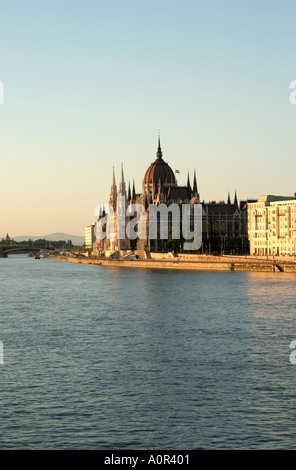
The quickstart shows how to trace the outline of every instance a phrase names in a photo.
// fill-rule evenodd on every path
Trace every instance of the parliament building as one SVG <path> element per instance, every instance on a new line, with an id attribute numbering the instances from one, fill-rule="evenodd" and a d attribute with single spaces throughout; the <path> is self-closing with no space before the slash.
<path id="1" fill-rule="evenodd" d="M 124 198 L 127 207 L 131 204 L 141 204 L 147 212 L 147 223 L 148 225 L 149 208 L 151 204 L 155 205 L 164 204 L 168 207 L 172 204 L 176 204 L 180 207 L 180 211 L 182 215 L 182 204 L 188 204 L 192 212 L 195 204 L 202 204 L 202 244 L 199 252 L 207 253 L 242 252 L 246 250 L 247 236 L 247 201 L 238 202 L 236 192 L 232 203 L 228 192 L 227 202 L 207 202 L 201 201 L 195 171 L 193 175 L 192 184 L 188 173 L 187 183 L 184 187 L 178 185 L 174 171 L 164 159 L 159 138 L 155 159 L 146 170 L 142 182 L 141 193 L 136 193 L 135 184 L 126 186 L 122 165 L 119 183 L 117 188 L 114 167 L 110 191 L 109 205 L 116 215 L 118 197 Z M 158 235 L 152 240 L 148 235 L 148 229 L 146 238 L 132 240 L 126 237 L 124 239 L 117 237 L 116 229 L 108 238 L 97 239 L 92 232 L 95 228 L 95 224 L 86 227 L 86 238 L 91 241 L 88 247 L 93 249 L 93 256 L 121 256 L 132 251 L 138 253 L 140 257 L 149 257 L 149 252 L 178 251 L 182 250 L 184 239 L 173 239 L 171 231 L 171 220 L 169 217 L 169 231 L 167 240 L 161 239 Z M 96 220 L 106 216 L 104 207 Z"/>

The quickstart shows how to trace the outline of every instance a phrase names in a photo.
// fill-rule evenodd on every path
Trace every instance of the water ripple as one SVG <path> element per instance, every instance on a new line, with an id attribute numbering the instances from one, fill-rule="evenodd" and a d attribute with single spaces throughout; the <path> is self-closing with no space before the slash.
<path id="1" fill-rule="evenodd" d="M 294 275 L 269 273 L 172 272 L 164 270 L 125 270 L 31 259 L 20 255 L 0 260 L 1 295 L 0 340 L 4 343 L 5 363 L 1 367 L 0 449 L 268 449 L 294 449 L 295 385 L 296 368 L 289 363 L 289 344 L 296 336 L 294 317 L 296 296 Z"/>

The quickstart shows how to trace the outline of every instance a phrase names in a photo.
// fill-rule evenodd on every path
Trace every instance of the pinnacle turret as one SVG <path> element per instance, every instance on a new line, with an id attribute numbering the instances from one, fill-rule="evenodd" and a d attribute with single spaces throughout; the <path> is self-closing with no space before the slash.
<path id="1" fill-rule="evenodd" d="M 162 154 L 160 142 L 160 137 L 159 135 L 158 141 L 158 145 L 157 154 L 156 152 L 157 159 L 161 159 L 162 158 Z"/>
<path id="2" fill-rule="evenodd" d="M 126 191 L 124 178 L 123 165 L 122 163 L 121 168 L 121 175 L 119 185 L 118 196 L 126 196 Z"/>
<path id="3" fill-rule="evenodd" d="M 116 185 L 114 168 L 113 166 L 112 182 L 111 186 L 110 193 L 109 203 L 111 207 L 112 207 L 114 211 L 116 210 L 117 198 L 117 189 Z"/>

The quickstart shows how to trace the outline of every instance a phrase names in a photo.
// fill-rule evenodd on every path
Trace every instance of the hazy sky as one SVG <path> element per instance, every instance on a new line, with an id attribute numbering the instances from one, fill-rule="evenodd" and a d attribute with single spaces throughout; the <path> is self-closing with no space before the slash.
<path id="1" fill-rule="evenodd" d="M 59 231 L 83 236 L 85 224 L 93 222 L 95 205 L 108 201 L 113 167 L 119 181 L 120 167 L 123 162 L 126 182 L 135 180 L 136 191 L 140 192 L 145 171 L 155 158 L 158 134 L 160 128 L 163 157 L 173 169 L 179 169 L 178 184 L 186 184 L 188 169 L 191 177 L 196 169 L 200 197 L 206 201 L 226 199 L 229 190 L 232 198 L 236 189 L 239 199 L 255 198 L 263 194 L 292 195 L 296 190 L 296 165 L 295 150 L 296 106 L 290 103 L 290 82 L 296 79 L 296 0 L 8 0 L 0 2 L 0 80 L 4 86 L 4 103 L 0 105 L 1 206 L 0 211 L 0 236 L 39 235 Z"/>

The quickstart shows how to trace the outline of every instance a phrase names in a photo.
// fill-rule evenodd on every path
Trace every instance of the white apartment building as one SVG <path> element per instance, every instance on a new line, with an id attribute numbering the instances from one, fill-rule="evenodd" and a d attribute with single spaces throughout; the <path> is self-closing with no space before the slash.
<path id="1" fill-rule="evenodd" d="M 94 239 L 94 228 L 95 224 L 93 223 L 85 227 L 85 247 L 87 248 L 91 248 L 93 247 Z"/>
<path id="2" fill-rule="evenodd" d="M 296 256 L 296 193 L 293 197 L 276 196 L 268 195 L 259 197 L 257 202 L 248 204 L 248 234 L 250 245 L 250 255 L 277 255 L 281 256 L 286 255 Z"/>

